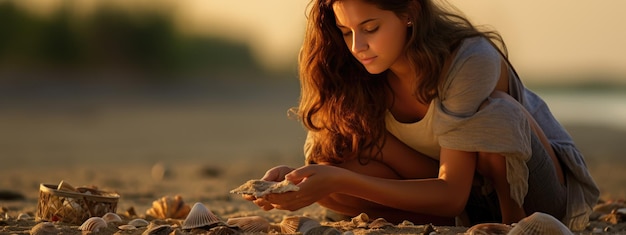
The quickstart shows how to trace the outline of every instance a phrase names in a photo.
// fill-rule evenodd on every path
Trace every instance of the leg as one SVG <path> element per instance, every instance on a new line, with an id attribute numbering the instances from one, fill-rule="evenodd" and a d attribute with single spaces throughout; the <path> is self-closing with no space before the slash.
<path id="1" fill-rule="evenodd" d="M 478 153 L 477 168 L 478 173 L 493 182 L 494 187 L 498 197 L 498 204 L 499 202 L 502 218 L 502 222 L 506 224 L 510 224 L 518 221 L 526 216 L 524 209 L 517 204 L 510 196 L 510 186 L 507 180 L 506 173 L 506 166 L 505 157 L 499 154 L 491 153 Z"/>
<path id="2" fill-rule="evenodd" d="M 353 196 L 340 194 L 331 194 L 325 199 L 318 201 L 318 204 L 335 212 L 351 217 L 355 216 L 361 213 L 365 213 L 372 218 L 384 218 L 390 222 L 395 223 L 399 223 L 404 220 L 408 220 L 412 222 L 421 224 L 426 223 L 432 223 L 438 225 L 454 225 L 454 218 L 448 218 L 419 214 L 385 206 Z M 379 161 L 373 160 L 365 165 L 361 165 L 357 160 L 354 160 L 338 165 L 339 166 L 353 171 L 359 173 L 384 178 L 402 179 L 396 172 L 396 171 Z"/>

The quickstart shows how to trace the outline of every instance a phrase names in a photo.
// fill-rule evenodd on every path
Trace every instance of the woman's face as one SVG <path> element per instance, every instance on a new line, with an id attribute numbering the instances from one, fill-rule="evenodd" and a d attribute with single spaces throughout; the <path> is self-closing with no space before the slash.
<path id="1" fill-rule="evenodd" d="M 341 31 L 345 42 L 354 57 L 359 60 L 370 74 L 379 74 L 394 66 L 398 66 L 398 62 L 404 59 L 404 51 L 406 40 L 408 23 L 408 19 L 402 19 L 392 11 L 381 10 L 374 5 L 362 2 L 361 0 L 341 0 L 333 3 L 333 9 L 336 18 L 337 26 Z"/>

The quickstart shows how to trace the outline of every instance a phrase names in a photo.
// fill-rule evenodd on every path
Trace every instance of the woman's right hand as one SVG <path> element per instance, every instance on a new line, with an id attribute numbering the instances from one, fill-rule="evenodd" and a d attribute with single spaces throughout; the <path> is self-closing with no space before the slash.
<path id="1" fill-rule="evenodd" d="M 295 169 L 284 165 L 280 165 L 269 169 L 261 179 L 262 180 L 279 182 L 284 180 L 286 175 Z M 274 208 L 270 203 L 262 198 L 258 198 L 254 196 L 250 195 L 243 195 L 243 199 L 254 202 L 258 206 L 267 211 Z"/>

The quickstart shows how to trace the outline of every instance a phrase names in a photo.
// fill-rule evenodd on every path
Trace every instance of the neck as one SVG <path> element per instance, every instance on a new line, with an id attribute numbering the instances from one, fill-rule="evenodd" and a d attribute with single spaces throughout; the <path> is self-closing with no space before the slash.
<path id="1" fill-rule="evenodd" d="M 416 84 L 416 80 L 418 79 L 414 70 L 409 65 L 408 61 L 406 58 L 399 61 L 398 61 L 389 69 L 391 74 L 391 79 L 397 79 L 401 84 L 410 85 L 405 87 L 409 87 L 413 88 Z"/>

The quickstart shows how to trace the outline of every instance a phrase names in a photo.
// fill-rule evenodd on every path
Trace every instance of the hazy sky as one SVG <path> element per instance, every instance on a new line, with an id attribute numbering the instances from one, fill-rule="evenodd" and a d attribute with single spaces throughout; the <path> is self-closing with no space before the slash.
<path id="1" fill-rule="evenodd" d="M 626 19 L 626 1 L 620 0 L 587 1 L 579 0 L 557 0 L 543 1 L 537 0 L 513 1 L 491 0 L 450 0 L 475 23 L 491 25 L 502 34 L 509 48 L 510 57 L 520 74 L 528 80 L 540 78 L 550 78 L 557 81 L 554 75 L 559 75 L 561 80 L 573 81 L 578 78 L 588 78 L 592 74 L 621 78 L 622 83 L 626 83 Z M 281 66 L 295 61 L 302 38 L 305 21 L 305 9 L 309 0 L 121 0 L 82 0 L 73 2 L 87 13 L 98 1 L 118 2 L 126 4 L 130 8 L 157 6 L 163 6 L 172 11 L 179 25 L 188 32 L 201 33 L 221 34 L 230 39 L 250 44 L 258 58 L 268 66 Z M 18 0 L 24 4 L 28 4 L 44 12 L 63 0 Z"/>

